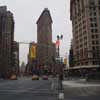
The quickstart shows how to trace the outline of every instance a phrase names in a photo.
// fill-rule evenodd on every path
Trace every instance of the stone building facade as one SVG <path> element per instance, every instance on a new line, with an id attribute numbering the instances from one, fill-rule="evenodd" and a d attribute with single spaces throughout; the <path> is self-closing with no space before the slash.
<path id="1" fill-rule="evenodd" d="M 70 17 L 72 22 L 73 36 L 73 49 L 75 64 L 74 66 L 84 66 L 84 65 L 88 67 L 89 66 L 99 66 L 100 64 L 100 0 L 70 0 L 70 15 L 71 15 Z"/>
<path id="2" fill-rule="evenodd" d="M 56 52 L 55 44 L 52 42 L 52 22 L 53 22 L 51 17 L 50 12 L 46 7 L 40 16 L 37 22 L 37 59 L 38 65 L 44 66 L 45 65 L 49 65 L 53 63 L 53 58 L 55 58 Z"/>
<path id="3" fill-rule="evenodd" d="M 6 70 L 10 70 L 12 67 L 12 52 L 13 54 L 12 49 L 13 49 L 12 46 L 14 39 L 14 23 L 13 14 L 9 11 L 8 11 L 6 6 L 0 6 L 0 72 L 4 72 L 4 73 L 8 71 Z"/>
<path id="4" fill-rule="evenodd" d="M 13 41 L 13 45 L 12 46 L 13 50 L 12 57 L 12 64 L 13 70 L 17 73 L 19 73 L 19 69 L 20 71 L 19 66 L 19 43 L 15 41 Z"/>

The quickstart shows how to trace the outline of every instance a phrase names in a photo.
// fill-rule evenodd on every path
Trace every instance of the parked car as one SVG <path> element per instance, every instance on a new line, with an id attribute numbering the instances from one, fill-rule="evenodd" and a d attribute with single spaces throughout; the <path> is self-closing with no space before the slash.
<path id="1" fill-rule="evenodd" d="M 32 78 L 32 80 L 39 80 L 39 76 L 37 75 L 33 75 Z"/>

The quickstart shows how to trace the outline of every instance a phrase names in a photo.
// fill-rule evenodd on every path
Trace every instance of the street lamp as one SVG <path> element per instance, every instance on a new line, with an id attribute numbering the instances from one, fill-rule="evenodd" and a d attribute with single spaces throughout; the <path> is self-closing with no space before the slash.
<path id="1" fill-rule="evenodd" d="M 60 50 L 60 46 L 59 48 L 60 44 L 60 40 L 64 39 L 63 38 L 63 35 L 57 35 L 57 39 L 56 43 L 57 47 L 57 51 L 58 55 L 56 56 L 60 57 L 60 51 L 59 53 Z"/>
<path id="2" fill-rule="evenodd" d="M 59 71 L 59 81 L 58 81 L 59 83 L 58 84 L 59 84 L 58 90 L 59 89 L 59 100 L 61 97 L 64 98 L 64 93 L 63 93 L 63 85 L 62 85 L 62 80 L 63 80 L 63 66 L 62 66 L 62 63 L 59 64 L 59 70 L 58 71 Z M 62 60 L 60 59 L 60 40 L 62 40 L 63 39 L 63 35 L 57 35 L 56 47 L 57 46 L 57 57 L 59 60 Z M 61 61 L 60 61 L 61 62 Z M 62 95 L 62 96 L 61 96 Z"/>

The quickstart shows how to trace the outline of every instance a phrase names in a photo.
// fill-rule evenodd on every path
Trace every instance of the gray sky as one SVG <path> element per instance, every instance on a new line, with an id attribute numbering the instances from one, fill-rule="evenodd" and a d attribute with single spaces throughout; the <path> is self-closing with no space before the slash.
<path id="1" fill-rule="evenodd" d="M 15 26 L 15 40 L 18 41 L 24 41 L 28 42 L 33 41 L 37 41 L 37 27 L 36 22 L 38 19 L 40 15 L 44 9 L 44 8 L 48 8 L 50 11 L 52 17 L 53 23 L 53 41 L 55 42 L 57 34 L 58 35 L 63 34 L 64 37 L 61 44 L 61 48 L 60 52 L 61 56 L 65 56 L 66 52 L 68 53 L 70 46 L 71 39 L 72 35 L 72 31 L 70 17 L 70 0 L 0 0 L 0 6 L 3 5 L 7 5 L 8 10 L 9 10 L 14 14 Z M 25 61 L 26 63 L 27 59 L 28 45 L 20 45 L 20 62 Z"/>

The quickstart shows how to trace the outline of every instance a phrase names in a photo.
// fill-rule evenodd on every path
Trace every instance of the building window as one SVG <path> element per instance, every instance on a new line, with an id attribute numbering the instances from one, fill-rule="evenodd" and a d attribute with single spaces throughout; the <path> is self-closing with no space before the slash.
<path id="1" fill-rule="evenodd" d="M 99 50 L 99 46 L 96 46 L 96 50 L 98 51 Z M 99 43 L 99 42 L 98 41 L 98 43 Z"/>
<path id="2" fill-rule="evenodd" d="M 97 27 L 97 23 L 95 23 L 94 26 Z"/>
<path id="3" fill-rule="evenodd" d="M 91 32 L 94 33 L 98 33 L 98 29 L 91 29 Z"/>
<path id="4" fill-rule="evenodd" d="M 97 23 L 91 23 L 91 26 L 92 28 L 95 27 L 93 28 L 97 27 Z"/>
<path id="5" fill-rule="evenodd" d="M 92 41 L 93 46 L 95 43 L 95 41 Z"/>
<path id="6" fill-rule="evenodd" d="M 90 18 L 90 21 L 93 22 L 97 23 L 97 18 L 95 16 L 94 18 Z"/>
<path id="7" fill-rule="evenodd" d="M 95 29 L 95 33 L 99 32 L 97 31 L 99 30 Z"/>
<path id="8" fill-rule="evenodd" d="M 99 44 L 99 41 L 96 41 L 96 44 Z"/>
<path id="9" fill-rule="evenodd" d="M 96 45 L 99 44 L 99 41 L 92 41 L 93 46 L 95 43 Z M 98 48 L 97 46 L 96 48 Z"/>
<path id="10" fill-rule="evenodd" d="M 90 6 L 94 6 L 95 5 L 95 1 L 93 0 L 89 0 L 89 2 Z"/>
<path id="11" fill-rule="evenodd" d="M 100 9 L 100 5 L 98 9 L 99 11 Z"/>
<path id="12" fill-rule="evenodd" d="M 92 39 L 96 38 L 94 37 L 96 36 L 92 35 Z"/>
<path id="13" fill-rule="evenodd" d="M 94 29 L 91 29 L 91 32 L 94 33 Z"/>
<path id="14" fill-rule="evenodd" d="M 90 18 L 90 21 L 93 21 L 93 18 Z"/>
<path id="15" fill-rule="evenodd" d="M 96 65 L 98 63 L 95 61 L 93 61 L 93 65 Z M 93 56 L 93 58 L 94 58 L 94 57 Z"/>
<path id="16" fill-rule="evenodd" d="M 97 21 L 97 18 L 95 17 L 94 16 L 93 20 L 96 24 Z"/>
<path id="17" fill-rule="evenodd" d="M 87 40 L 87 37 L 85 35 L 84 40 Z"/>
<path id="18" fill-rule="evenodd" d="M 97 35 L 92 35 L 92 39 L 96 39 L 100 37 L 96 34 Z"/>
<path id="19" fill-rule="evenodd" d="M 96 35 L 94 36 L 97 38 L 100 36 Z"/>
<path id="20" fill-rule="evenodd" d="M 92 50 L 95 50 L 95 47 L 93 45 Z"/>
<path id="21" fill-rule="evenodd" d="M 85 42 L 84 45 L 87 46 L 87 42 Z"/>
<path id="22" fill-rule="evenodd" d="M 95 24 L 91 23 L 91 27 L 94 27 L 94 25 Z"/>
<path id="23" fill-rule="evenodd" d="M 94 16 L 96 16 L 96 12 L 94 12 Z"/>

